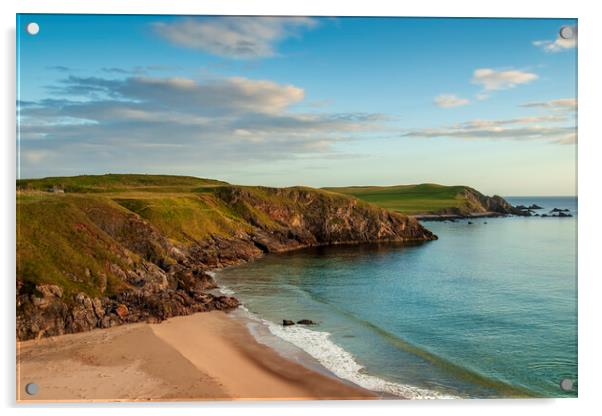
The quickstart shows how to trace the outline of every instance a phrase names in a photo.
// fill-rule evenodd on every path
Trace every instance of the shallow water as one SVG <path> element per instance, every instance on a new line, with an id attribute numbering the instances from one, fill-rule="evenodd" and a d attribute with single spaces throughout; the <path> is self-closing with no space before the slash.
<path id="1" fill-rule="evenodd" d="M 251 263 L 217 272 L 218 281 L 236 293 L 248 310 L 267 322 L 272 333 L 305 350 L 336 375 L 377 391 L 413 397 L 576 396 L 576 391 L 564 392 L 559 388 L 560 379 L 567 378 L 577 379 L 576 218 L 523 218 L 514 217 L 452 222 L 428 222 L 424 225 L 437 234 L 439 240 L 409 247 L 395 244 L 325 247 L 267 256 Z M 542 213 L 554 207 L 568 208 L 576 215 L 576 200 L 572 198 L 507 198 L 514 204 L 537 204 L 546 208 Z M 284 319 L 300 320 L 304 318 L 319 321 L 319 326 L 283 328 L 279 323 Z"/>

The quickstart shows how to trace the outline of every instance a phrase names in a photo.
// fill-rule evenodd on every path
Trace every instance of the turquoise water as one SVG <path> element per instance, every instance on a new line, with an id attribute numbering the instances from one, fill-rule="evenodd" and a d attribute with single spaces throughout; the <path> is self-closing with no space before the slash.
<path id="1" fill-rule="evenodd" d="M 516 396 L 575 397 L 577 391 L 565 392 L 558 387 L 563 378 L 577 379 L 576 218 L 527 218 L 511 217 L 452 222 L 428 222 L 424 225 L 437 234 L 440 240 L 413 246 L 387 244 L 315 248 L 268 256 L 248 264 L 223 270 L 217 274 L 218 281 L 234 291 L 250 312 L 272 323 L 280 323 L 284 319 L 311 319 L 320 323 L 309 328 L 272 326 L 274 333 L 305 349 L 336 374 L 374 389 L 396 393 L 392 386 L 402 386 L 400 395 L 419 396 L 497 397 Z M 569 208 L 576 215 L 577 201 L 572 198 L 508 198 L 512 204 L 538 204 L 546 208 Z"/>

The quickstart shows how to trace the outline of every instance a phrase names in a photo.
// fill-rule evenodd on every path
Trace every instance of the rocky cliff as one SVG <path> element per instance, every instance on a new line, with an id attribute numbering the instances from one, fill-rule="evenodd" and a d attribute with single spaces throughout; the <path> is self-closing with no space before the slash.
<path id="1" fill-rule="evenodd" d="M 21 340 L 108 327 L 130 322 L 162 320 L 172 316 L 202 311 L 230 309 L 238 305 L 237 299 L 210 291 L 217 287 L 208 270 L 248 261 L 263 254 L 320 245 L 357 243 L 426 241 L 437 238 L 412 218 L 380 208 L 354 198 L 309 188 L 275 188 L 230 186 L 220 182 L 195 182 L 192 177 L 181 183 L 171 177 L 168 183 L 146 177 L 123 186 L 111 176 L 110 186 L 99 186 L 96 180 L 86 176 L 86 181 L 61 178 L 19 182 L 17 202 L 17 338 Z"/>
<path id="2" fill-rule="evenodd" d="M 323 189 L 342 194 L 349 195 L 384 208 L 409 215 L 419 216 L 423 218 L 442 216 L 450 216 L 461 217 L 475 215 L 529 215 L 530 212 L 514 207 L 500 196 L 489 197 L 470 187 L 462 185 L 451 186 L 429 183 L 422 184 L 385 186 L 360 186 L 325 188 Z"/>
<path id="3" fill-rule="evenodd" d="M 449 208 L 438 211 L 437 214 L 450 214 L 462 216 L 467 216 L 477 214 L 485 214 L 487 213 L 503 215 L 513 215 L 522 216 L 529 215 L 528 211 L 521 210 L 513 206 L 502 197 L 497 195 L 489 197 L 474 189 L 469 187 L 464 187 L 462 191 L 457 196 L 464 201 L 459 207 Z"/>

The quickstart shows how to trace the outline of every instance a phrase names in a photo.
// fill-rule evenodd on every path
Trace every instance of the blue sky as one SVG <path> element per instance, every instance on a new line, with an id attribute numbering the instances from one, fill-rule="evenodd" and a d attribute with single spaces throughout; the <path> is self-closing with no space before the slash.
<path id="1" fill-rule="evenodd" d="M 121 172 L 182 174 L 221 179 L 238 184 L 333 186 L 421 183 L 466 184 L 492 195 L 576 195 L 576 42 L 558 38 L 560 27 L 577 25 L 572 19 L 287 18 L 75 15 L 20 15 L 18 21 L 19 177 L 34 177 Z M 25 26 L 34 20 L 41 28 L 35 37 L 25 33 Z"/>

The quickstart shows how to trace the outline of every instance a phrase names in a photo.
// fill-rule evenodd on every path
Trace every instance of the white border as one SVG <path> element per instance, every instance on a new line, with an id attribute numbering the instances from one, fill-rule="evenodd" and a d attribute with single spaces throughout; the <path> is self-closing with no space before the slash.
<path id="1" fill-rule="evenodd" d="M 20 0 L 17 10 L 22 13 L 103 13 L 126 14 L 193 14 L 284 15 L 378 16 L 382 15 L 403 16 L 486 17 L 579 17 L 583 8 L 578 1 L 569 2 L 554 0 L 547 0 L 545 6 L 530 5 L 523 0 L 510 0 L 484 5 L 480 2 L 467 0 L 447 1 L 425 0 L 402 4 L 384 0 L 358 1 L 333 0 L 325 1 L 312 0 L 298 1 L 257 0 L 229 0 L 192 2 L 185 0 L 177 0 L 165 2 L 150 2 L 146 0 L 105 0 L 101 2 L 74 2 L 66 0 L 58 0 L 50 2 L 42 0 Z"/>
<path id="2" fill-rule="evenodd" d="M 525 412 L 550 415 L 588 414 L 601 405 L 597 401 L 600 376 L 600 356 L 602 349 L 599 323 L 602 288 L 599 261 L 602 229 L 600 218 L 601 199 L 600 104 L 600 76 L 602 72 L 599 41 L 602 37 L 600 19 L 593 1 L 561 1 L 531 2 L 523 0 L 509 0 L 494 2 L 461 0 L 447 1 L 421 0 L 416 2 L 329 0 L 314 1 L 240 0 L 201 1 L 171 0 L 164 2 L 144 0 L 106 0 L 97 2 L 64 0 L 6 0 L 0 3 L 3 34 L 1 71 L 4 93 L 0 112 L 4 134 L 2 140 L 2 184 L 0 260 L 5 272 L 2 276 L 4 301 L 0 309 L 4 316 L 1 347 L 3 368 L 0 387 L 4 406 L 9 407 L 7 414 L 27 414 L 32 413 L 50 415 L 81 414 L 82 406 L 54 407 L 42 409 L 31 407 L 14 408 L 15 363 L 14 331 L 15 203 L 14 191 L 15 169 L 15 13 L 108 13 L 131 14 L 199 14 L 340 15 L 371 16 L 375 15 L 485 17 L 579 17 L 579 268 L 579 399 L 541 400 L 486 400 L 422 402 L 321 402 L 287 403 L 221 403 L 150 405 L 133 404 L 104 406 L 96 405 L 83 406 L 91 414 L 105 415 L 109 411 L 114 415 L 131 414 L 198 414 L 204 412 L 224 414 L 244 412 L 248 416 L 269 414 L 306 415 L 309 411 L 318 415 L 344 412 L 349 415 L 363 415 L 371 411 L 388 414 L 424 412 L 428 414 L 467 415 L 475 414 L 502 415 Z"/>

